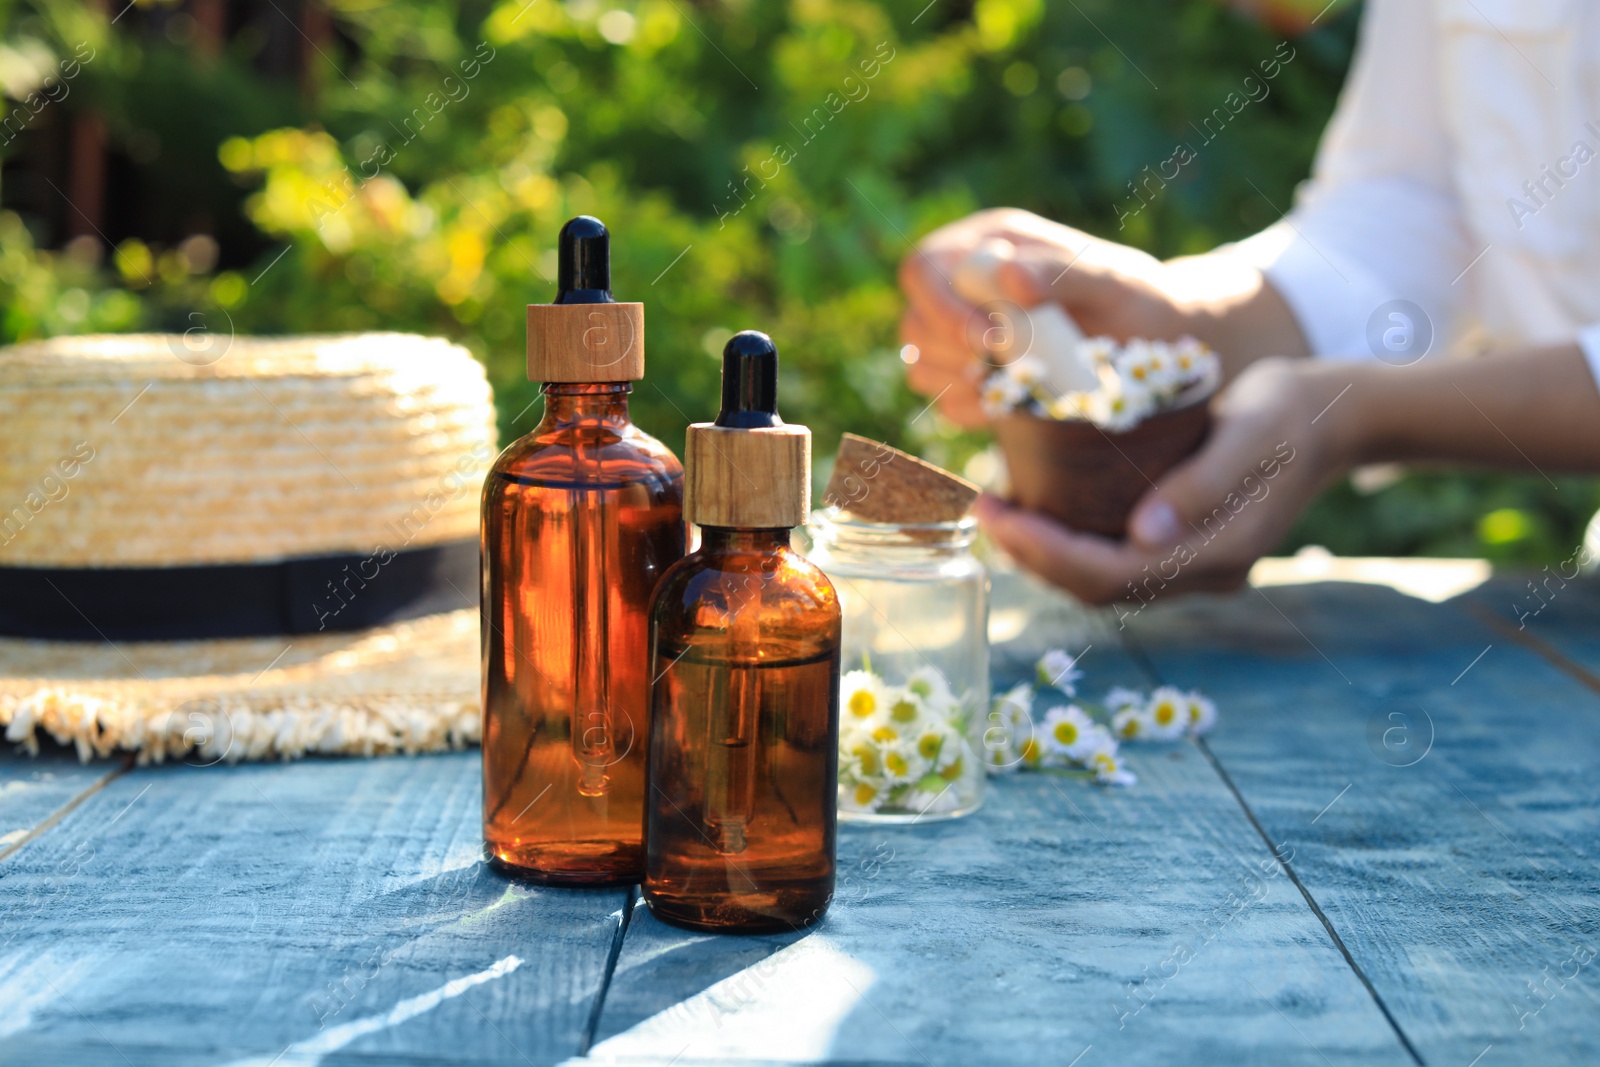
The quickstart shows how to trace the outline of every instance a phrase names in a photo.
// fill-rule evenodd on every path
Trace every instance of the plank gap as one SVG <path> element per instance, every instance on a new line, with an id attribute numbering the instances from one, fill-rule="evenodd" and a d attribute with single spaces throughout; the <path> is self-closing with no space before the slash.
<path id="1" fill-rule="evenodd" d="M 640 900 L 640 886 L 629 886 L 617 928 L 614 933 L 599 986 L 578 1053 L 580 1057 L 587 1056 L 592 1046 L 601 1021 L 605 1002 L 634 910 Z"/>
<path id="2" fill-rule="evenodd" d="M 1363 969 L 1355 959 L 1329 918 L 1293 868 L 1279 853 L 1270 836 L 1230 776 L 1202 736 L 1192 740 L 1233 796 L 1248 821 L 1291 882 L 1300 893 L 1354 974 L 1361 983 L 1417 1067 L 1427 1067 L 1425 1062 Z M 1132 634 L 1128 632 L 1123 638 L 1124 648 L 1145 673 L 1158 685 L 1169 684 Z"/>
<path id="3" fill-rule="evenodd" d="M 1474 602 L 1464 604 L 1465 611 L 1505 638 L 1532 651 L 1558 669 L 1596 693 L 1600 693 L 1600 677 L 1590 671 L 1526 629 L 1513 628 L 1508 621 L 1483 604 Z"/>
<path id="4" fill-rule="evenodd" d="M 89 798 L 101 790 L 114 779 L 132 769 L 135 758 L 133 754 L 127 754 L 120 765 L 101 777 L 28 831 L 25 836 L 0 850 L 0 862 L 4 861 L 28 844 L 46 833 Z"/>
<path id="5" fill-rule="evenodd" d="M 1203 738 L 1196 738 L 1195 743 L 1232 793 L 1249 821 L 1325 929 L 1333 943 L 1367 991 L 1415 1063 L 1420 1067 L 1426 1067 L 1424 1061 L 1364 971 L 1354 958 L 1328 917 L 1290 864 L 1279 855 L 1269 835 L 1233 781 Z"/>

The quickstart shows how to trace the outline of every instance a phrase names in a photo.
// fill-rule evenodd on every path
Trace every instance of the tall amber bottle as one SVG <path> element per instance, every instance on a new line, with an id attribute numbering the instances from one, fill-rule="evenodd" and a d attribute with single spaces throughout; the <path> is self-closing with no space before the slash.
<path id="1" fill-rule="evenodd" d="M 790 547 L 791 528 L 805 520 L 809 502 L 810 434 L 805 427 L 782 424 L 776 405 L 777 351 L 767 336 L 750 330 L 731 339 L 724 352 L 722 409 L 715 423 L 689 427 L 685 516 L 702 530 L 701 548 L 667 571 L 651 604 L 652 716 L 646 825 L 647 857 L 643 894 L 654 915 L 693 929 L 740 933 L 798 929 L 819 919 L 832 898 L 835 876 L 836 793 L 841 614 L 835 591 L 824 574 Z"/>
<path id="2" fill-rule="evenodd" d="M 484 835 L 490 861 L 505 872 L 545 883 L 571 885 L 632 884 L 643 876 L 642 824 L 648 720 L 648 603 L 657 579 L 684 554 L 681 465 L 667 448 L 631 424 L 628 407 L 631 382 L 643 376 L 643 305 L 614 302 L 610 291 L 609 236 L 600 221 L 586 216 L 569 220 L 560 233 L 557 301 L 528 307 L 527 363 L 530 380 L 542 382 L 545 412 L 537 428 L 502 452 L 485 481 L 482 517 L 482 604 Z"/>

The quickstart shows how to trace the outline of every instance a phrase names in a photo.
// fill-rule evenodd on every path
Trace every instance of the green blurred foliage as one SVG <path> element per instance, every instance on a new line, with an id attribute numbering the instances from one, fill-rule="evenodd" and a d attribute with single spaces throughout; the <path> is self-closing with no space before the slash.
<path id="1" fill-rule="evenodd" d="M 504 440 L 526 432 L 538 418 L 537 389 L 523 379 L 523 305 L 552 297 L 556 230 L 573 213 L 596 213 L 614 230 L 614 291 L 647 302 L 648 379 L 635 390 L 635 418 L 677 448 L 686 423 L 713 415 L 721 340 L 739 328 L 767 329 L 784 352 L 784 415 L 811 424 L 823 459 L 845 429 L 890 440 L 958 469 L 987 442 L 949 427 L 904 385 L 897 359 L 895 266 L 921 234 L 982 206 L 1015 204 L 1162 255 L 1199 251 L 1258 230 L 1287 208 L 1333 105 L 1354 40 L 1355 7 L 1340 6 L 1300 37 L 1265 101 L 1251 104 L 1148 208 L 1118 224 L 1140 169 L 1158 164 L 1281 43 L 1278 34 L 1210 0 L 785 0 L 404 0 L 328 0 L 340 38 L 316 52 L 303 87 L 260 78 L 252 65 L 263 41 L 246 31 L 213 60 L 158 36 L 121 33 L 85 5 L 59 0 L 4 5 L 5 41 L 65 54 L 86 39 L 98 50 L 63 109 L 95 108 L 115 145 L 160 145 L 140 166 L 146 186 L 170 201 L 211 206 L 225 252 L 246 238 L 261 250 L 252 263 L 216 273 L 183 250 L 127 240 L 100 266 L 90 254 L 40 250 L 15 214 L 0 215 L 0 286 L 6 340 L 93 330 L 228 328 L 252 332 L 393 329 L 455 337 L 484 361 L 498 396 Z M 1422 474 L 1367 494 L 1343 484 L 1318 502 L 1290 539 L 1350 552 L 1481 554 L 1543 561 L 1567 556 L 1596 497 L 1586 482 L 1553 489 L 1539 478 Z"/>
<path id="2" fill-rule="evenodd" d="M 1300 519 L 1284 547 L 1286 551 L 1317 543 L 1340 555 L 1410 555 L 1483 557 L 1499 563 L 1554 563 L 1569 559 L 1583 541 L 1585 525 L 1600 506 L 1600 488 L 1593 479 L 1560 476 L 1548 481 L 1540 474 L 1451 473 L 1417 470 L 1363 491 L 1348 479 L 1324 493 Z"/>

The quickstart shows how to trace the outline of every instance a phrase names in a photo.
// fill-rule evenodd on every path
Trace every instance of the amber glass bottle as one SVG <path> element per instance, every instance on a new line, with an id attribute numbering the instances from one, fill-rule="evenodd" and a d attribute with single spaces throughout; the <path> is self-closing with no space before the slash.
<path id="1" fill-rule="evenodd" d="M 641 305 L 613 303 L 609 289 L 608 235 L 598 220 L 580 216 L 562 228 L 557 303 L 529 306 L 529 378 L 544 382 L 545 415 L 535 430 L 503 451 L 485 482 L 482 519 L 484 837 L 491 862 L 508 873 L 551 884 L 599 885 L 636 883 L 643 875 L 642 821 L 648 722 L 648 603 L 657 578 L 683 555 L 682 468 L 669 449 L 631 424 L 627 405 L 632 382 L 643 375 Z"/>
<path id="2" fill-rule="evenodd" d="M 722 410 L 715 424 L 697 424 L 688 430 L 686 516 L 702 530 L 701 548 L 666 572 L 651 607 L 652 705 L 644 896 L 654 915 L 696 929 L 738 933 L 798 929 L 820 918 L 832 897 L 835 875 L 837 742 L 841 615 L 836 593 L 823 573 L 790 547 L 791 528 L 804 520 L 809 499 L 809 430 L 781 423 L 776 410 L 777 351 L 765 335 L 748 331 L 733 338 L 725 351 Z"/>

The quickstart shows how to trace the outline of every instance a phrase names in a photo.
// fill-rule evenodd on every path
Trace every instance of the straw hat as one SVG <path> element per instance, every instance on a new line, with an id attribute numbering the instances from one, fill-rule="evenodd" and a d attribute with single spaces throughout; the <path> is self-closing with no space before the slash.
<path id="1" fill-rule="evenodd" d="M 76 745 L 82 758 L 133 750 L 141 761 L 291 758 L 308 753 L 378 754 L 458 748 L 479 738 L 477 578 L 479 489 L 496 452 L 492 398 L 482 368 L 466 351 L 443 340 L 396 334 L 246 339 L 215 335 L 71 337 L 0 349 L 0 724 L 7 738 L 37 752 L 39 733 Z"/>

